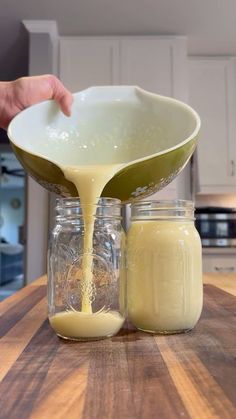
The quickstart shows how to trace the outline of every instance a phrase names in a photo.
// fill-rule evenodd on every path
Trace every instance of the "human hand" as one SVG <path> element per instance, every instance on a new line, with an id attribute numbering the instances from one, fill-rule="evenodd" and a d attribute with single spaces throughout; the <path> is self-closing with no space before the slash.
<path id="1" fill-rule="evenodd" d="M 39 102 L 49 99 L 55 99 L 59 104 L 61 109 L 66 116 L 70 116 L 73 99 L 72 95 L 65 87 L 58 78 L 52 75 L 41 75 L 43 76 L 23 77 L 10 82 L 0 82 L 0 127 L 6 129 L 14 116 L 24 109 Z"/>

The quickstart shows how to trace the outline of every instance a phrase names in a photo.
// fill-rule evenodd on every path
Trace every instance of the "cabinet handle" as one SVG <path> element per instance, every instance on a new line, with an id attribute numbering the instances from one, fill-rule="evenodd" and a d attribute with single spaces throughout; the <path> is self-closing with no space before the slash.
<path id="1" fill-rule="evenodd" d="M 233 176 L 235 176 L 235 161 L 233 160 L 230 161 L 231 167 L 231 171 L 230 175 Z"/>
<path id="2" fill-rule="evenodd" d="M 234 272 L 235 270 L 235 268 L 233 266 L 229 267 L 218 267 L 216 266 L 214 267 L 215 271 L 216 271 L 220 273 L 226 272 L 224 273 L 230 272 Z"/>

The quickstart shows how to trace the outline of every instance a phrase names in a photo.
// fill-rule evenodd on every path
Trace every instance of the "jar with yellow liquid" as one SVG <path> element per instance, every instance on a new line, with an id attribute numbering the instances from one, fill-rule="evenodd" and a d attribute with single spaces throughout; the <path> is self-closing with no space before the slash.
<path id="1" fill-rule="evenodd" d="M 48 312 L 50 324 L 58 336 L 66 339 L 79 340 L 94 340 L 112 336 L 118 332 L 124 323 L 126 312 L 125 246 L 125 235 L 121 225 L 121 206 L 119 200 L 111 198 L 100 198 L 97 205 L 87 207 L 83 203 L 83 214 L 79 198 L 58 198 L 56 206 L 56 224 L 52 233 L 48 253 Z"/>
<path id="2" fill-rule="evenodd" d="M 203 294 L 202 275 L 202 255 L 200 238 L 194 224 L 194 205 L 192 201 L 176 200 L 172 201 L 153 201 L 134 203 L 131 208 L 131 224 L 127 238 L 127 293 L 128 315 L 130 320 L 137 328 L 147 332 L 165 334 L 185 332 L 191 330 L 196 324 L 199 319 L 202 309 Z"/>

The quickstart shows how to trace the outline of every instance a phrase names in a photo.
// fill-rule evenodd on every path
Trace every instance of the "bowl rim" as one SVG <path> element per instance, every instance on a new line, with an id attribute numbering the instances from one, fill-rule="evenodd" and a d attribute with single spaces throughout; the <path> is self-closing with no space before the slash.
<path id="1" fill-rule="evenodd" d="M 131 165 L 145 161 L 169 153 L 182 147 L 190 141 L 195 139 L 199 133 L 201 126 L 201 121 L 200 117 L 196 111 L 189 105 L 184 102 L 174 98 L 167 96 L 157 94 L 143 89 L 137 86 L 133 85 L 114 85 L 108 86 L 92 86 L 84 90 L 73 93 L 73 98 L 78 97 L 95 89 L 100 90 L 129 90 L 133 89 L 135 93 L 136 92 L 153 99 L 166 102 L 168 101 L 181 107 L 187 111 L 195 120 L 195 127 L 192 133 L 186 138 L 175 146 L 166 149 L 149 155 L 141 158 L 129 161 L 130 162 L 117 163 L 117 165 L 120 165 L 120 169 L 125 168 Z M 27 113 L 30 109 L 46 105 L 51 103 L 55 100 L 49 99 L 38 103 L 28 107 L 22 111 L 17 114 L 11 121 L 9 125 L 7 130 L 7 134 L 11 143 L 23 151 L 33 156 L 41 158 L 50 162 L 61 168 L 63 165 L 57 162 L 52 159 L 45 156 L 40 153 L 36 153 L 29 149 L 21 146 L 14 140 L 12 131 L 14 127 L 15 122 L 20 118 L 21 118 L 22 114 Z M 96 163 L 90 166 L 100 166 L 98 165 Z M 58 104 L 55 105 L 59 108 Z"/>

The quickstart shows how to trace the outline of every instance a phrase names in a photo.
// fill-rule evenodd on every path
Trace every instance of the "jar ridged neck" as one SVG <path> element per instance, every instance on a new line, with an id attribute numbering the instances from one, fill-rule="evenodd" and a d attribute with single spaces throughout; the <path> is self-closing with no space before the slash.
<path id="1" fill-rule="evenodd" d="M 56 210 L 56 220 L 61 221 L 66 220 L 64 221 L 75 220 L 83 220 L 83 214 L 80 200 L 77 196 L 76 198 L 57 198 L 55 212 Z M 98 205 L 94 204 L 88 204 L 88 206 L 94 208 L 94 215 L 93 213 L 95 219 L 121 219 L 121 201 L 117 199 L 113 198 L 99 198 Z"/>
<path id="2" fill-rule="evenodd" d="M 145 201 L 133 203 L 131 206 L 131 221 L 140 220 L 145 220 L 152 219 L 161 220 L 187 220 L 194 221 L 194 204 L 192 201 L 182 200 L 152 200 L 148 201 Z"/>

